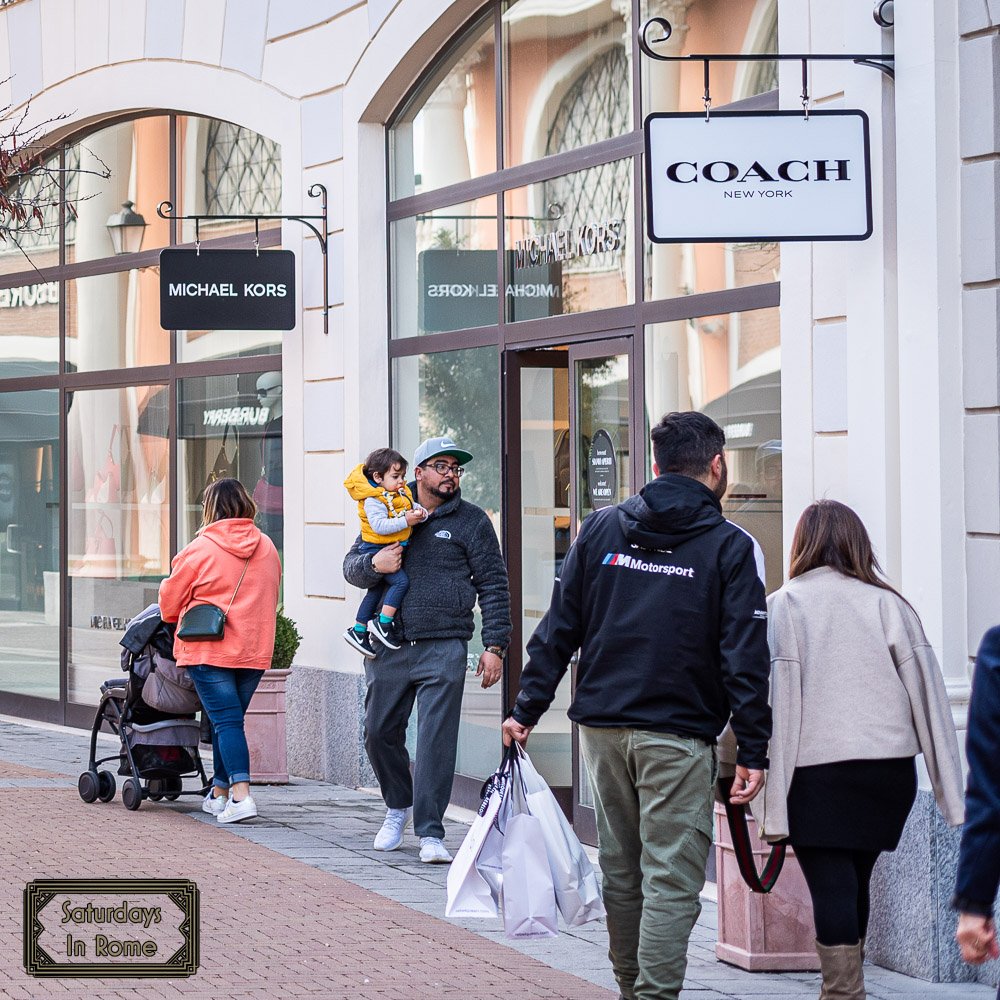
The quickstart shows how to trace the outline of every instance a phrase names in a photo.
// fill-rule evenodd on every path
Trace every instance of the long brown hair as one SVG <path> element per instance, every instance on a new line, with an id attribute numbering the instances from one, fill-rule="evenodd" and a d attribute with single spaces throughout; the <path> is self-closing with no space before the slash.
<path id="1" fill-rule="evenodd" d="M 222 519 L 233 518 L 253 519 L 257 512 L 256 504 L 239 481 L 232 478 L 224 478 L 215 481 L 206 486 L 203 499 L 203 525 L 206 526 Z"/>
<path id="2" fill-rule="evenodd" d="M 792 542 L 789 577 L 794 578 L 819 567 L 827 566 L 867 584 L 892 592 L 916 612 L 905 598 L 882 577 L 883 572 L 874 553 L 869 535 L 861 519 L 853 509 L 838 501 L 825 499 L 815 502 L 805 509 L 797 524 Z"/>

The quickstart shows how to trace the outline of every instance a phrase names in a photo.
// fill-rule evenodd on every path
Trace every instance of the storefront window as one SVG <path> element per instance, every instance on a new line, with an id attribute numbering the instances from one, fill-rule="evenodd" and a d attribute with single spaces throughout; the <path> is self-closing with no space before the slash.
<path id="1" fill-rule="evenodd" d="M 178 382 L 178 465 L 180 508 L 178 512 L 178 534 L 180 547 L 190 541 L 202 524 L 202 502 L 206 486 L 219 478 L 237 478 L 252 495 L 258 507 L 257 524 L 282 554 L 284 525 L 282 427 L 283 400 L 281 371 L 185 378 Z"/>
<path id="2" fill-rule="evenodd" d="M 13 204 L 22 206 L 27 216 L 23 223 L 13 225 L 0 242 L 0 275 L 53 267 L 59 265 L 59 245 L 60 203 L 62 195 L 63 173 L 60 169 L 60 157 L 56 155 L 45 160 L 43 166 L 9 188 L 8 195 Z M 26 158 L 30 158 L 33 152 L 30 148 L 22 151 Z M 34 214 L 36 208 L 42 216 L 39 220 Z"/>
<path id="3" fill-rule="evenodd" d="M 46 282 L 31 280 L 27 284 L 0 289 L 0 378 L 19 378 L 37 375 L 56 374 L 59 369 L 59 304 L 61 285 L 58 281 Z"/>
<path id="4" fill-rule="evenodd" d="M 499 355 L 496 346 L 400 358 L 393 361 L 393 445 L 409 458 L 421 439 L 448 434 L 474 456 L 461 483 L 462 497 L 484 509 L 501 537 L 500 503 L 501 459 L 499 412 Z M 459 738 L 457 772 L 482 779 L 496 768 L 501 697 L 500 685 L 484 690 L 475 672 L 482 649 L 480 633 L 481 621 L 477 607 L 474 637 L 469 648 L 469 661 Z"/>
<path id="5" fill-rule="evenodd" d="M 151 267 L 82 278 L 66 282 L 67 305 L 66 326 L 67 335 L 66 348 L 67 366 L 70 371 L 111 370 L 166 363 L 170 360 L 169 335 L 159 324 L 159 283 L 158 268 Z"/>
<path id="6" fill-rule="evenodd" d="M 622 159 L 510 191 L 505 194 L 506 284 L 506 305 L 508 322 L 620 306 L 634 301 L 632 218 L 632 159 Z"/>
<path id="7" fill-rule="evenodd" d="M 669 39 L 653 46 L 662 55 L 685 56 L 694 53 L 728 52 L 749 54 L 778 52 L 777 0 L 726 0 L 725 4 L 713 0 L 690 0 L 684 3 L 671 3 L 666 14 L 672 29 Z M 671 62 L 642 58 L 640 64 L 642 83 L 643 115 L 653 112 L 699 111 L 703 109 L 704 83 L 703 64 L 695 60 L 688 62 Z M 777 61 L 755 62 L 712 62 L 709 87 L 713 109 L 778 89 Z M 642 22 L 653 16 L 664 16 L 663 5 L 657 0 L 641 0 Z M 651 28 L 650 37 L 655 38 L 659 32 Z"/>
<path id="8" fill-rule="evenodd" d="M 492 196 L 397 221 L 392 224 L 393 311 L 391 332 L 396 339 L 423 334 L 494 325 L 498 322 L 497 243 L 496 196 Z"/>
<path id="9" fill-rule="evenodd" d="M 130 202 L 147 223 L 141 248 L 145 250 L 168 245 L 170 234 L 168 221 L 157 216 L 156 206 L 170 194 L 170 118 L 162 116 L 142 118 L 108 127 L 86 137 L 67 152 L 67 158 L 79 166 L 67 174 L 67 199 L 72 205 L 66 236 L 66 262 L 71 263 L 111 257 L 114 252 L 107 226 L 108 218 L 121 210 L 123 203 Z"/>
<path id="10" fill-rule="evenodd" d="M 59 627 L 60 623 L 59 582 L 59 391 L 41 389 L 0 394 L 0 691 L 49 699 L 59 698 Z"/>
<path id="11" fill-rule="evenodd" d="M 281 215 L 281 149 L 276 142 L 253 131 L 228 122 L 194 116 L 177 116 L 178 171 L 176 212 L 181 215 Z M 203 241 L 241 233 L 255 233 L 254 221 L 211 220 L 201 222 L 197 233 Z M 195 223 L 188 219 L 180 224 L 179 240 L 184 243 L 193 242 L 196 236 Z M 270 220 L 259 223 L 260 232 L 281 226 L 280 221 Z"/>
<path id="12" fill-rule="evenodd" d="M 491 15 L 472 26 L 396 119 L 390 131 L 391 168 L 391 198 L 398 199 L 488 174 L 496 169 L 496 141 L 494 23 Z"/>
<path id="13" fill-rule="evenodd" d="M 631 43 L 630 18 L 621 4 L 540 3 L 536 0 L 520 0 L 507 6 L 503 14 L 505 109 L 505 165 L 527 163 L 546 156 L 566 152 L 632 131 Z"/>
<path id="14" fill-rule="evenodd" d="M 166 385 L 76 391 L 69 396 L 68 431 L 69 480 L 68 559 L 70 582 L 68 700 L 87 705 L 98 702 L 101 684 L 120 657 L 119 639 L 129 620 L 157 599 L 159 580 L 169 572 L 169 467 L 170 443 Z"/>
<path id="15" fill-rule="evenodd" d="M 778 588 L 784 580 L 782 529 L 782 455 L 779 309 L 770 308 L 647 326 L 646 337 L 645 391 L 647 427 L 657 422 L 667 411 L 697 409 L 709 414 L 726 433 L 729 488 L 722 505 L 727 517 L 754 535 L 764 551 L 768 593 Z"/>

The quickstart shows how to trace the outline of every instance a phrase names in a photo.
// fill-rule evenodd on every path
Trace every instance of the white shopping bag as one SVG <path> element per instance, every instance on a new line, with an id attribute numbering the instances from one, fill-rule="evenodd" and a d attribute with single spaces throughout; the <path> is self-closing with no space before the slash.
<path id="1" fill-rule="evenodd" d="M 527 808 L 541 823 L 554 890 L 559 910 L 567 926 L 576 926 L 606 916 L 599 881 L 590 861 L 564 813 L 547 784 L 534 767 L 526 753 L 520 750 L 516 764 L 526 796 Z"/>
<path id="2" fill-rule="evenodd" d="M 541 821 L 529 812 L 515 766 L 512 770 L 511 788 L 512 810 L 504 831 L 502 853 L 502 902 L 505 932 L 509 938 L 551 937 L 558 935 L 558 918 L 556 900 Z"/>
<path id="3" fill-rule="evenodd" d="M 448 873 L 446 917 L 494 917 L 498 916 L 499 882 L 499 859 L 493 862 L 493 855 L 500 855 L 496 845 L 496 839 L 502 839 L 496 821 L 507 795 L 508 775 L 505 771 L 494 775 L 488 784 L 488 790 L 479 813 L 455 856 Z M 484 869 L 487 877 L 477 868 L 477 861 L 485 846 L 489 866 Z"/>

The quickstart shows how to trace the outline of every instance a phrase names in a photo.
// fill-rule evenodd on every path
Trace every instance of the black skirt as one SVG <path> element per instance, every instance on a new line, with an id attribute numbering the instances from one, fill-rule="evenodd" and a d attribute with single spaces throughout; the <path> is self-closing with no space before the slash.
<path id="1" fill-rule="evenodd" d="M 792 845 L 874 851 L 892 851 L 897 847 L 906 821 L 916 797 L 917 783 L 914 757 L 878 760 L 853 760 L 796 768 L 788 796 L 789 841 Z"/>

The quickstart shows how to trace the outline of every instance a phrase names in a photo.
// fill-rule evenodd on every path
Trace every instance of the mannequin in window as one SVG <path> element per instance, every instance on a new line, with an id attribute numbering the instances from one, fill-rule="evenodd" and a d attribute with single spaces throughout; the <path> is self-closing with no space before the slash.
<path id="1" fill-rule="evenodd" d="M 253 498 L 258 508 L 258 522 L 262 531 L 269 536 L 279 552 L 283 549 L 283 475 L 282 452 L 282 378 L 280 372 L 266 372 L 257 379 L 256 388 L 260 406 L 268 408 L 268 417 L 261 440 L 261 468 L 260 477 L 253 491 Z"/>

